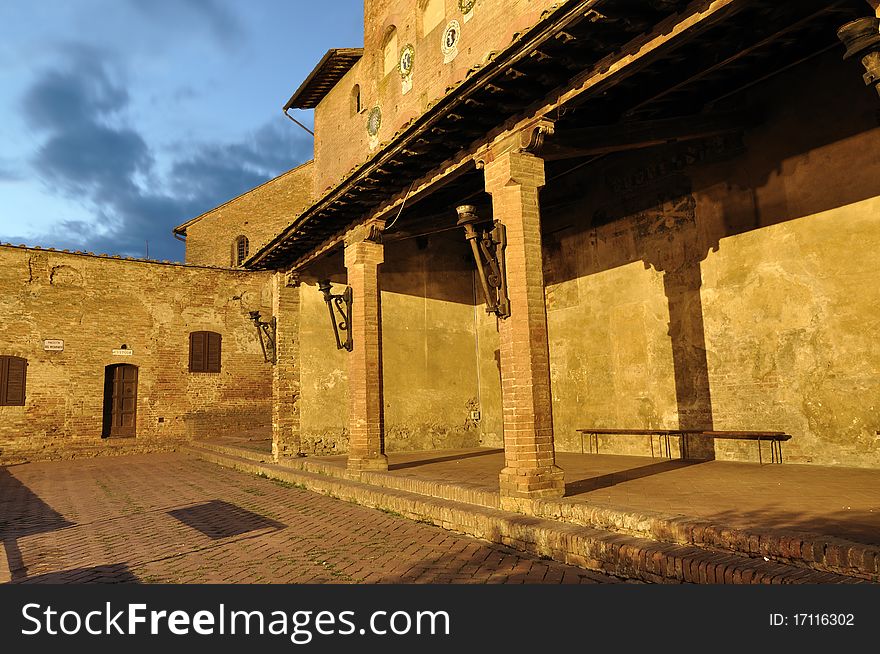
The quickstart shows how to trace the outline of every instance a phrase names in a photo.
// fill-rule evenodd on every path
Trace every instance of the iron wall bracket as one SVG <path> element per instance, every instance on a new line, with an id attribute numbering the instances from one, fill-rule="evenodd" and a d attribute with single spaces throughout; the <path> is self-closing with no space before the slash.
<path id="1" fill-rule="evenodd" d="M 354 349 L 351 330 L 353 294 L 351 287 L 347 287 L 342 294 L 333 294 L 331 290 L 331 284 L 329 280 L 320 280 L 317 286 L 324 296 L 324 300 L 327 304 L 336 341 L 337 349 L 344 349 L 350 352 Z"/>
<path id="2" fill-rule="evenodd" d="M 869 16 L 852 21 L 842 26 L 838 31 L 838 37 L 847 48 L 843 59 L 848 59 L 856 57 L 860 60 L 865 70 L 863 77 L 866 86 L 873 87 L 880 93 L 880 17 L 873 17 Z"/>
<path id="3" fill-rule="evenodd" d="M 470 243 L 487 306 L 486 313 L 495 313 L 499 318 L 504 319 L 510 316 L 510 306 L 508 294 L 505 255 L 507 243 L 505 226 L 498 221 L 493 221 L 491 229 L 481 229 L 476 226 L 481 222 L 473 205 L 463 205 L 456 208 L 459 216 L 458 224 L 464 228 L 466 239 Z"/>
<path id="4" fill-rule="evenodd" d="M 265 361 L 274 365 L 277 361 L 276 344 L 277 322 L 274 316 L 268 321 L 261 320 L 260 311 L 250 311 L 249 316 L 256 326 L 261 347 Z"/>

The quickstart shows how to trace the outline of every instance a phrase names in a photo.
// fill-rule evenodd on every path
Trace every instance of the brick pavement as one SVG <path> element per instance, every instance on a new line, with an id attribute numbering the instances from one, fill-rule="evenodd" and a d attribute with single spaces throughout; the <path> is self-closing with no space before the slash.
<path id="1" fill-rule="evenodd" d="M 550 561 L 409 520 L 393 514 L 369 509 L 284 484 L 228 470 L 183 454 L 160 454 L 60 462 L 47 462 L 0 468 L 0 537 L 7 553 L 0 564 L 0 580 L 28 583 L 106 583 L 129 582 L 190 583 L 598 583 L 618 581 L 612 577 Z"/>

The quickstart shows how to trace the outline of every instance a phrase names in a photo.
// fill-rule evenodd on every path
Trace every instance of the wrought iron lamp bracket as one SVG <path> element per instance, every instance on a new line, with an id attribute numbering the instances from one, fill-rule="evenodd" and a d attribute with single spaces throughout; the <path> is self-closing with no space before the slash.
<path id="1" fill-rule="evenodd" d="M 463 205 L 456 208 L 459 216 L 458 224 L 464 228 L 466 237 L 471 247 L 486 302 L 486 313 L 495 313 L 501 320 L 510 316 L 510 306 L 508 294 L 505 255 L 507 243 L 505 226 L 498 221 L 493 221 L 491 228 L 483 229 L 476 226 L 481 222 L 473 205 Z"/>
<path id="2" fill-rule="evenodd" d="M 880 93 L 880 10 L 877 16 L 868 16 L 850 22 L 840 27 L 837 33 L 839 38 L 847 48 L 843 59 L 858 58 L 866 71 L 863 76 L 866 86 L 873 87 Z M 873 8 L 878 6 L 876 2 L 869 0 Z"/>
<path id="3" fill-rule="evenodd" d="M 324 294 L 324 299 L 327 304 L 336 341 L 337 349 L 344 349 L 350 352 L 354 349 L 351 330 L 353 294 L 351 287 L 347 287 L 342 294 L 333 294 L 331 290 L 331 284 L 329 280 L 318 281 L 319 290 Z"/>
<path id="4" fill-rule="evenodd" d="M 276 343 L 277 327 L 277 321 L 275 315 L 268 321 L 261 320 L 260 311 L 250 311 L 249 315 L 257 330 L 264 358 L 265 361 L 274 365 L 277 361 Z"/>

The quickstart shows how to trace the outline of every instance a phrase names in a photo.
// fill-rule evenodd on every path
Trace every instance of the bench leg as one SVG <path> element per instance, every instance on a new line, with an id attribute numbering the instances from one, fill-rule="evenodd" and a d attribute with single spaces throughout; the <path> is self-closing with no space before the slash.
<path id="1" fill-rule="evenodd" d="M 773 461 L 778 464 L 782 464 L 782 441 L 773 440 L 771 443 L 771 450 L 773 457 Z"/>
<path id="2" fill-rule="evenodd" d="M 758 449 L 759 457 L 759 465 L 763 465 L 762 456 L 761 440 L 757 440 Z"/>

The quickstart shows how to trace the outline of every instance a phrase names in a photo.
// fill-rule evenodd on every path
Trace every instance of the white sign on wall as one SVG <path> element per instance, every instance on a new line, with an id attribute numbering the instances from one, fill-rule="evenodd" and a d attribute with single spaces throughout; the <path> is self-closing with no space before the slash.
<path id="1" fill-rule="evenodd" d="M 44 351 L 55 352 L 59 352 L 64 351 L 64 341 L 59 339 L 47 339 L 43 341 Z"/>
<path id="2" fill-rule="evenodd" d="M 129 349 L 114 349 L 111 353 L 115 356 L 133 356 L 133 350 Z"/>

